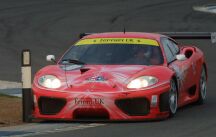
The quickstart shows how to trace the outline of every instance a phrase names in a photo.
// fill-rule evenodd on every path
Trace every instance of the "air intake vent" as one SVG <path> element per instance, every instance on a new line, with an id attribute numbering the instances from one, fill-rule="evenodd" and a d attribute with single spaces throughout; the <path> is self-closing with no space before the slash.
<path id="1" fill-rule="evenodd" d="M 132 116 L 143 116 L 149 114 L 150 109 L 150 105 L 149 101 L 145 98 L 144 97 L 140 98 L 131 98 L 116 100 L 115 103 L 119 109 L 120 108 L 125 114 Z"/>
<path id="2" fill-rule="evenodd" d="M 40 113 L 44 115 L 54 115 L 60 112 L 65 105 L 66 104 L 66 100 L 61 98 L 54 98 L 44 97 L 40 97 L 39 100 L 39 105 Z"/>
<path id="3" fill-rule="evenodd" d="M 107 110 L 103 108 L 80 108 L 76 109 L 73 113 L 73 115 L 74 119 L 79 120 L 108 120 L 109 118 L 109 114 Z"/>

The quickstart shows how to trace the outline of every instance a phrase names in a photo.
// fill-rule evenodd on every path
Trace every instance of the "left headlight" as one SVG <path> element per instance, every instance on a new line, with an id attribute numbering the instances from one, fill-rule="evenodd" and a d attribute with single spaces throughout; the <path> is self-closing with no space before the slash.
<path id="1" fill-rule="evenodd" d="M 132 89 L 144 88 L 152 85 L 157 83 L 158 81 L 158 79 L 152 76 L 142 76 L 140 77 L 139 77 L 131 81 L 130 82 L 127 86 L 127 88 Z"/>
<path id="2" fill-rule="evenodd" d="M 55 89 L 55 88 L 59 88 L 61 86 L 61 82 L 56 76 L 50 75 L 45 75 L 41 77 L 38 79 L 38 81 L 39 85 L 43 86 L 43 87 Z"/>

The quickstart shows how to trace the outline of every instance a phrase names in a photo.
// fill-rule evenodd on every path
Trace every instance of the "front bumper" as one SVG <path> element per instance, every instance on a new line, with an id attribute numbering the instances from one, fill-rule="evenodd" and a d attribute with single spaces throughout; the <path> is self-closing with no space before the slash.
<path id="1" fill-rule="evenodd" d="M 169 113 L 166 105 L 164 106 L 166 99 L 167 94 L 170 88 L 169 82 L 153 88 L 143 90 L 131 91 L 107 92 L 81 92 L 67 91 L 61 92 L 42 89 L 33 85 L 34 102 L 34 106 L 33 117 L 40 119 L 51 119 L 74 120 L 85 120 L 83 119 L 92 120 L 96 119 L 113 120 L 136 120 L 159 119 L 169 117 Z"/>

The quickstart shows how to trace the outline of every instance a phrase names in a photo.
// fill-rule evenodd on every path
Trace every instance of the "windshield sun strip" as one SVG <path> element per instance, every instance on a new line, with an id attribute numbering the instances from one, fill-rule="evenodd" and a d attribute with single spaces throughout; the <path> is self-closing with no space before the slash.
<path id="1" fill-rule="evenodd" d="M 92 39 L 84 39 L 79 41 L 74 45 L 77 46 L 87 45 L 94 44 L 131 44 L 144 45 L 159 46 L 158 42 L 155 40 L 151 39 L 135 38 L 96 38 Z"/>

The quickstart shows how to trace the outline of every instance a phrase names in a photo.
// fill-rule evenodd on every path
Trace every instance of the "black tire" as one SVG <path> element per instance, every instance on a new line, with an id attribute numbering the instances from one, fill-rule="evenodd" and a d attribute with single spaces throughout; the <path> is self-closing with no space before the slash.
<path id="1" fill-rule="evenodd" d="M 172 79 L 170 82 L 169 99 L 168 97 L 169 107 L 169 113 L 170 113 L 169 117 L 173 117 L 176 113 L 178 108 L 178 95 L 176 82 Z"/>
<path id="2" fill-rule="evenodd" d="M 206 99 L 206 82 L 207 80 L 205 68 L 203 65 L 200 75 L 199 88 L 199 97 L 197 103 L 199 105 L 205 104 L 204 103 Z"/>

